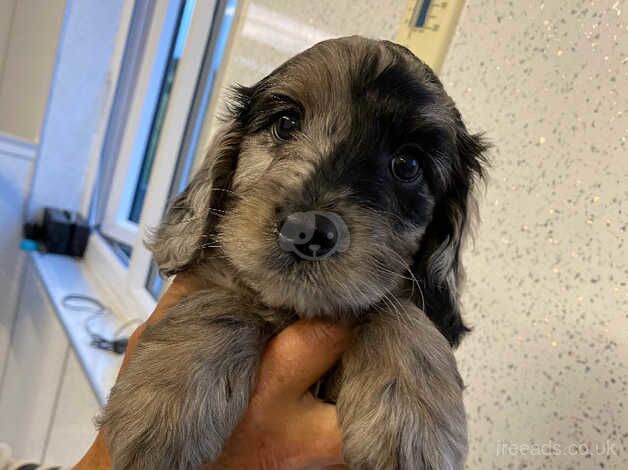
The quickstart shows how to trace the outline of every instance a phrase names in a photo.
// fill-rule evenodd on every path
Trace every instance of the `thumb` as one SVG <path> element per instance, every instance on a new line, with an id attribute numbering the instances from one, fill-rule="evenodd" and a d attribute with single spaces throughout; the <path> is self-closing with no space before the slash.
<path id="1" fill-rule="evenodd" d="M 265 390 L 285 396 L 301 396 L 328 370 L 339 360 L 350 339 L 350 328 L 338 325 L 334 325 L 318 320 L 300 320 L 286 328 L 270 341 L 261 361 L 258 385 L 258 390 Z"/>

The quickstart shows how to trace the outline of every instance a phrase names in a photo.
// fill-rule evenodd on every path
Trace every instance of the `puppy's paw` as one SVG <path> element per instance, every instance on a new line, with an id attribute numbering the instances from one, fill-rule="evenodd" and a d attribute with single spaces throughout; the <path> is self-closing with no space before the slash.
<path id="1" fill-rule="evenodd" d="M 216 296 L 199 294 L 190 296 L 177 306 L 161 321 L 144 332 L 140 345 L 113 389 L 101 421 L 106 432 L 114 470 L 194 470 L 205 464 L 212 463 L 218 456 L 226 439 L 230 434 L 245 410 L 255 378 L 260 351 L 266 338 L 261 321 L 251 316 L 223 313 L 227 310 Z"/>
<path id="2" fill-rule="evenodd" d="M 355 385 L 363 387 L 361 393 L 353 397 L 349 405 L 344 398 L 339 410 L 343 435 L 343 446 L 345 460 L 350 468 L 356 470 L 463 470 L 467 447 L 465 414 L 461 400 L 451 401 L 440 409 L 434 409 L 434 404 L 421 399 L 418 391 L 402 381 L 389 378 L 377 384 L 363 382 Z"/>
<path id="3" fill-rule="evenodd" d="M 438 331 L 421 317 L 414 317 L 418 320 L 405 325 L 398 321 L 374 323 L 362 326 L 353 343 L 343 356 L 343 378 L 337 404 L 339 420 L 343 435 L 343 449 L 346 462 L 353 470 L 463 470 L 467 450 L 466 418 L 463 401 L 463 386 L 450 345 Z"/>

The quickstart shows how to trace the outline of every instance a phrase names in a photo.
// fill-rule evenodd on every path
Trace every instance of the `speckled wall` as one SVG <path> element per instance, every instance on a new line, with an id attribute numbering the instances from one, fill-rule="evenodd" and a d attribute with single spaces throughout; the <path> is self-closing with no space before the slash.
<path id="1" fill-rule="evenodd" d="M 481 206 L 482 220 L 474 250 L 466 254 L 468 281 L 464 298 L 468 321 L 476 328 L 457 353 L 468 387 L 466 396 L 471 438 L 470 469 L 499 468 L 595 468 L 628 469 L 628 318 L 626 280 L 626 206 L 628 183 L 628 2 L 602 1 L 501 2 L 468 0 L 442 74 L 443 81 L 473 129 L 484 129 L 496 146 L 493 154 L 494 168 Z"/>
<path id="2" fill-rule="evenodd" d="M 628 118 L 628 2 L 513 2 L 468 0 L 441 77 L 473 130 L 484 130 L 495 145 L 490 181 L 481 203 L 482 220 L 474 248 L 465 253 L 468 281 L 464 297 L 466 316 L 475 329 L 456 353 L 466 382 L 471 445 L 468 469 L 514 468 L 555 469 L 628 468 L 628 336 L 625 233 L 626 215 L 621 209 L 626 197 Z M 346 0 L 302 1 L 252 0 L 243 18 L 223 83 L 251 84 L 290 56 L 323 38 L 357 33 L 373 37 L 393 39 L 405 8 L 406 0 L 357 2 Z"/>

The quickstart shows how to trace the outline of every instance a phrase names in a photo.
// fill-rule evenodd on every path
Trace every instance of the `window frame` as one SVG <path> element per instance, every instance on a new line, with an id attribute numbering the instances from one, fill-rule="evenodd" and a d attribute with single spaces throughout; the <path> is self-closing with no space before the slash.
<path id="1" fill-rule="evenodd" d="M 122 86 L 134 88 L 127 117 L 113 126 L 118 128 L 123 125 L 121 141 L 112 180 L 110 196 L 107 201 L 100 227 L 102 232 L 113 239 L 132 247 L 139 234 L 138 225 L 128 220 L 136 185 L 140 172 L 146 146 L 152 127 L 154 111 L 160 97 L 162 81 L 168 62 L 173 36 L 177 26 L 178 14 L 181 2 L 177 0 L 157 0 L 152 13 L 152 17 L 147 19 L 151 23 L 141 53 L 126 60 L 124 66 L 134 68 L 139 64 L 136 76 Z M 178 72 L 175 80 L 174 87 L 178 77 Z"/>
<path id="2" fill-rule="evenodd" d="M 172 86 L 171 95 L 153 165 L 143 210 L 137 227 L 129 227 L 119 223 L 120 214 L 127 216 L 128 212 L 120 210 L 120 198 L 128 191 L 132 191 L 127 201 L 131 202 L 137 175 L 129 175 L 128 169 L 134 164 L 138 173 L 144 152 L 137 152 L 138 131 L 144 131 L 143 125 L 151 126 L 150 118 L 147 124 L 141 122 L 143 112 L 150 103 L 150 99 L 157 100 L 162 75 L 166 65 L 171 40 L 177 17 L 174 11 L 181 3 L 176 0 L 156 0 L 143 52 L 135 83 L 122 85 L 135 87 L 126 119 L 116 123 L 118 135 L 122 135 L 119 145 L 118 157 L 113 170 L 110 198 L 103 213 L 101 229 L 103 233 L 123 242 L 132 242 L 132 256 L 126 262 L 116 255 L 110 243 L 96 229 L 92 233 L 84 261 L 90 272 L 109 289 L 113 289 L 129 311 L 147 316 L 157 304 L 146 286 L 153 255 L 144 247 L 145 227 L 157 227 L 170 196 L 179 161 L 179 156 L 206 53 L 214 51 L 209 41 L 215 41 L 215 28 L 221 28 L 226 0 L 196 0 L 187 39 Z M 211 104 L 207 108 L 199 139 L 199 147 L 204 147 L 212 128 L 205 123 L 213 121 Z M 238 2 L 226 44 L 231 42 L 236 30 L 236 22 L 243 2 Z M 98 199 L 98 184 L 94 185 L 90 209 L 104 203 L 102 194 Z M 203 149 L 197 148 L 190 166 L 196 167 Z M 212 86 L 213 94 L 219 94 L 220 73 Z M 221 63 L 221 70 L 228 62 L 228 44 Z M 128 29 L 120 32 L 119 41 L 127 41 Z M 109 111 L 115 117 L 115 108 Z M 111 124 L 105 133 L 110 134 Z M 126 62 L 122 65 L 127 68 L 130 63 Z"/>

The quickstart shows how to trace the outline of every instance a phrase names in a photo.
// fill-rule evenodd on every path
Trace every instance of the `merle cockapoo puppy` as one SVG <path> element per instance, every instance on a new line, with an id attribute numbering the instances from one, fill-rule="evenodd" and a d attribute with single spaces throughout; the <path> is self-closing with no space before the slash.
<path id="1" fill-rule="evenodd" d="M 353 469 L 462 469 L 468 447 L 462 385 L 452 350 L 467 330 L 459 310 L 459 291 L 462 275 L 460 249 L 473 214 L 473 188 L 482 175 L 487 144 L 467 130 L 457 109 L 430 68 L 405 48 L 390 42 L 348 37 L 322 42 L 292 58 L 252 87 L 236 87 L 223 128 L 215 138 L 204 163 L 183 194 L 176 198 L 149 244 L 162 271 L 169 275 L 191 270 L 205 287 L 169 309 L 162 321 L 146 329 L 137 352 L 113 389 L 101 422 L 105 425 L 115 470 L 191 470 L 215 460 L 247 406 L 255 382 L 260 356 L 268 339 L 298 318 L 317 317 L 354 326 L 353 341 L 322 388 L 324 398 L 336 402 L 346 464 Z"/>

